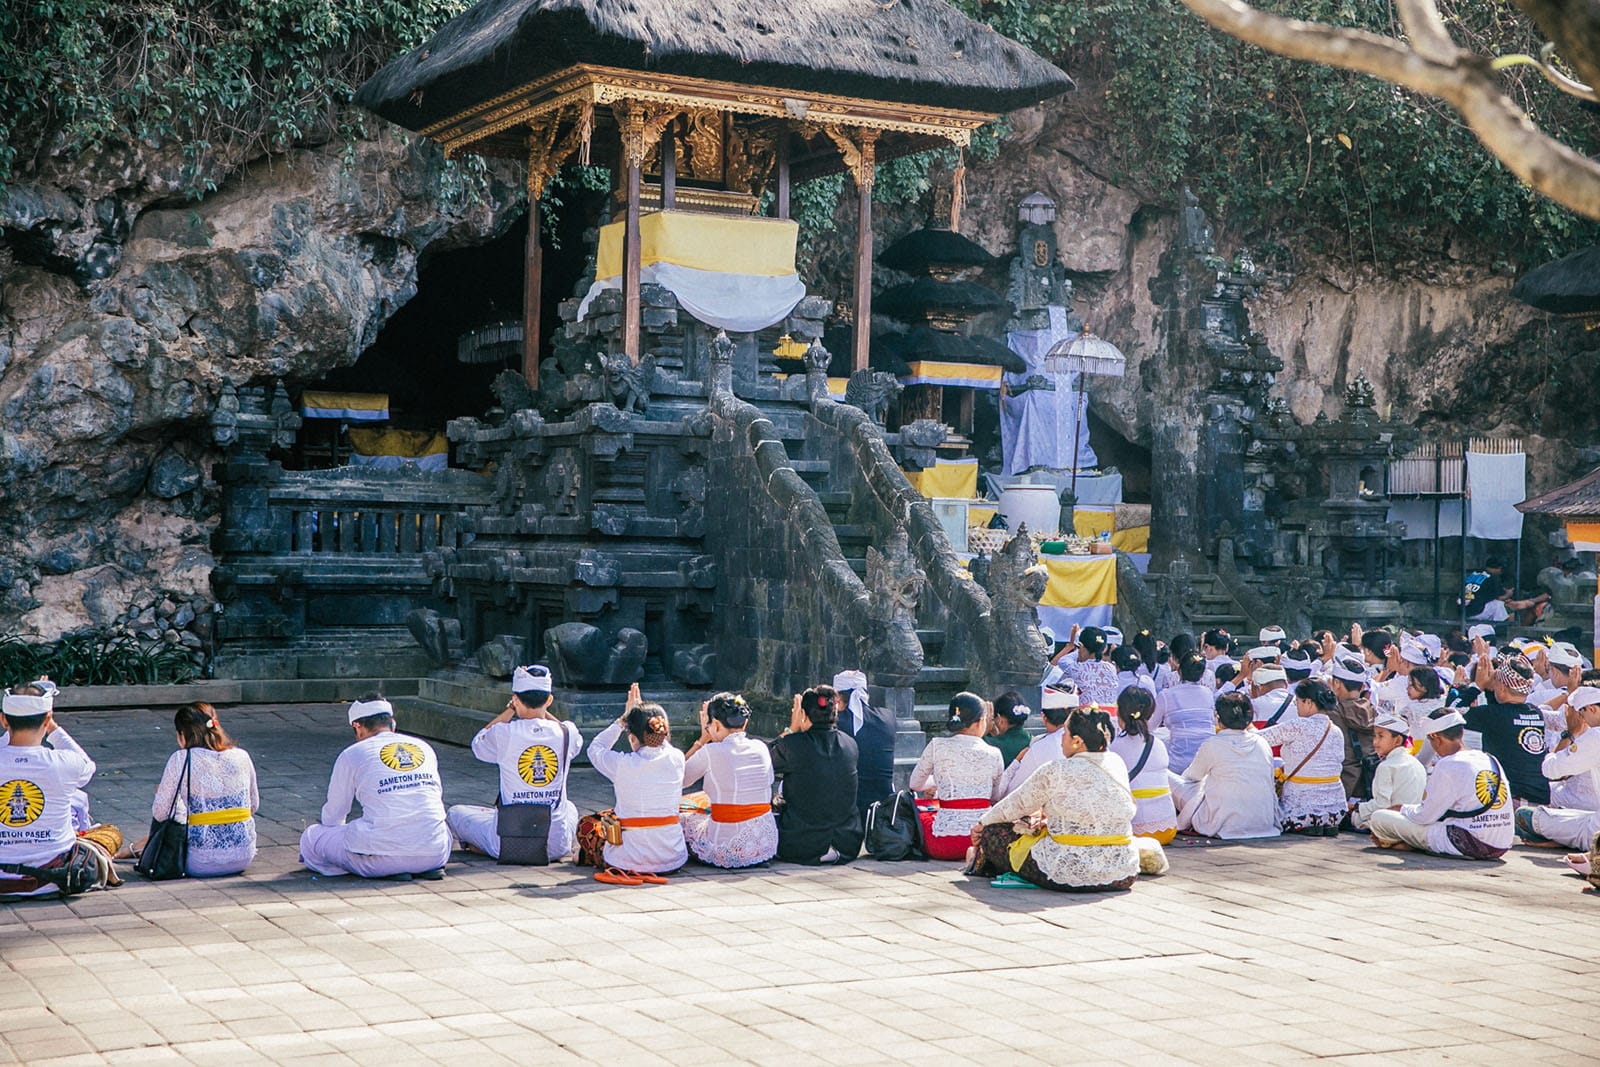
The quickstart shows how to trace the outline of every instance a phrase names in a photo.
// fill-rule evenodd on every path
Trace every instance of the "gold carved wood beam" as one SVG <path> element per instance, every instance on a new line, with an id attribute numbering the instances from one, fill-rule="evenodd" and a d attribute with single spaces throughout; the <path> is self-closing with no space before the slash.
<path id="1" fill-rule="evenodd" d="M 814 123 L 818 125 L 932 136 L 958 146 L 968 146 L 972 130 L 993 119 L 995 114 L 777 89 L 671 75 L 657 75 L 589 65 L 579 65 L 548 75 L 419 131 L 443 144 L 448 155 L 514 126 L 528 125 L 541 116 L 579 101 L 606 106 L 625 101 L 655 105 L 678 112 L 707 110 Z"/>

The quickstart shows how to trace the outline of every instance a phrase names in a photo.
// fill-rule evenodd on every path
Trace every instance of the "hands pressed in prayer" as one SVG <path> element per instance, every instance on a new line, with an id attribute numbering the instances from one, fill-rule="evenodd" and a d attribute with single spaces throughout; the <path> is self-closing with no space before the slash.
<path id="1" fill-rule="evenodd" d="M 625 702 L 625 706 L 623 716 L 619 716 L 619 723 L 630 712 L 639 706 L 643 703 L 642 697 L 639 685 L 636 681 L 630 687 Z"/>
<path id="2" fill-rule="evenodd" d="M 786 733 L 793 733 L 803 732 L 808 726 L 808 721 L 802 707 L 802 698 L 801 694 L 796 694 L 793 699 L 790 722 Z"/>

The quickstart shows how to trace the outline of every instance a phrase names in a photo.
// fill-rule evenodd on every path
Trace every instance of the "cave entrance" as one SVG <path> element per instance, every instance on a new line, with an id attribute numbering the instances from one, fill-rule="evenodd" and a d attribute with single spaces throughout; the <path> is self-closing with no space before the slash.
<path id="1" fill-rule="evenodd" d="M 323 469 L 359 463 L 392 468 L 410 463 L 429 469 L 444 465 L 444 431 L 451 418 L 483 416 L 499 404 L 490 388 L 499 373 L 521 370 L 521 331 L 528 217 L 524 215 L 501 235 L 481 245 L 422 254 L 418 266 L 416 295 L 396 312 L 354 364 L 334 370 L 318 381 L 301 384 L 299 410 L 326 410 L 332 417 L 307 417 L 292 451 L 274 455 L 289 469 Z M 545 231 L 542 285 L 541 353 L 548 353 L 561 321 L 551 311 L 589 277 L 594 221 L 604 208 L 605 193 L 575 187 L 563 188 L 564 202 Z M 462 337 L 502 323 L 502 343 L 476 347 L 476 361 L 463 361 L 460 350 Z M 365 418 L 360 397 L 387 396 L 386 418 Z M 324 408 L 315 408 L 304 394 L 339 394 Z"/>

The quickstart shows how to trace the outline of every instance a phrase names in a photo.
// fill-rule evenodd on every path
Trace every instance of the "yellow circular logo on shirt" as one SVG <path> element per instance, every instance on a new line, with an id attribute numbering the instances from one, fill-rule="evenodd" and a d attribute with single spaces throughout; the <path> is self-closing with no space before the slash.
<path id="1" fill-rule="evenodd" d="M 558 757 L 554 750 L 544 745 L 534 745 L 524 750 L 519 756 L 516 764 L 518 773 L 524 782 L 531 786 L 538 788 L 549 786 L 556 778 L 559 768 Z"/>
<path id="2" fill-rule="evenodd" d="M 381 747 L 379 754 L 380 761 L 389 768 L 396 771 L 415 771 L 421 769 L 426 761 L 425 753 L 419 746 L 404 742 L 395 742 Z"/>
<path id="3" fill-rule="evenodd" d="M 42 815 L 45 804 L 44 790 L 31 781 L 17 779 L 0 785 L 0 825 L 10 828 L 24 827 L 36 821 Z"/>
<path id="4" fill-rule="evenodd" d="M 1496 809 L 1504 806 L 1507 800 L 1506 784 L 1503 778 L 1492 771 L 1480 771 L 1475 780 L 1475 792 L 1480 804 L 1488 805 Z"/>

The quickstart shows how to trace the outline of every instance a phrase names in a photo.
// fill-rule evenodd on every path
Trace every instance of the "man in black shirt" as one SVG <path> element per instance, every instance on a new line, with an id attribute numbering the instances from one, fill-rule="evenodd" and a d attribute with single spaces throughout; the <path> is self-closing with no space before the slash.
<path id="1" fill-rule="evenodd" d="M 1520 654 L 1504 657 L 1497 668 L 1483 649 L 1480 653 L 1477 682 L 1490 697 L 1489 703 L 1465 709 L 1466 728 L 1481 733 L 1483 750 L 1497 759 L 1510 783 L 1513 797 L 1526 803 L 1549 805 L 1549 783 L 1543 774 L 1541 765 L 1546 748 L 1543 717 L 1539 709 L 1525 702 L 1532 689 L 1534 672 L 1528 660 Z"/>

